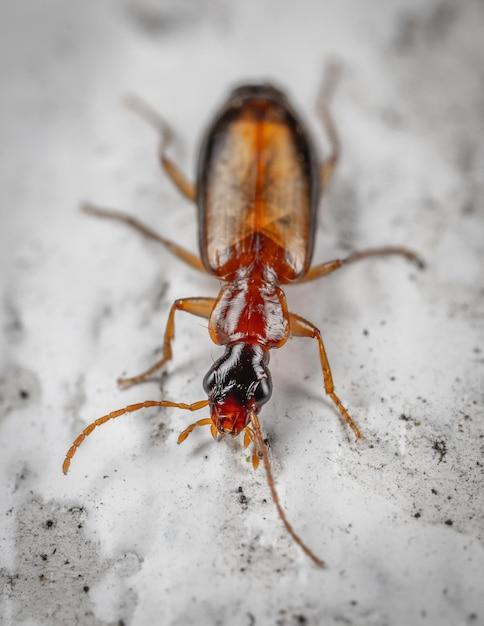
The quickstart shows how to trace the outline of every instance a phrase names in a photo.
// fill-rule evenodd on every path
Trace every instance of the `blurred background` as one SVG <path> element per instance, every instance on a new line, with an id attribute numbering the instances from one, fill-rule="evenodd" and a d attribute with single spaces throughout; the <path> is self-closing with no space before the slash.
<path id="1" fill-rule="evenodd" d="M 0 2 L 0 278 L 1 358 L 0 368 L 0 622 L 27 625 L 257 625 L 350 624 L 373 625 L 484 625 L 483 440 L 484 289 L 482 266 L 484 239 L 484 3 L 479 0 L 298 1 L 140 0 L 70 3 L 52 0 L 11 3 Z M 316 119 L 314 106 L 324 66 L 330 59 L 340 62 L 344 70 L 331 108 L 344 145 L 342 161 L 321 207 L 314 261 L 328 260 L 373 245 L 402 244 L 416 249 L 429 264 L 423 273 L 399 259 L 365 261 L 317 283 L 287 288 L 289 306 L 322 328 L 337 390 L 364 432 L 365 441 L 356 446 L 323 393 L 316 347 L 296 339 L 271 357 L 275 393 L 261 416 L 270 440 L 277 485 L 290 520 L 329 568 L 319 572 L 290 540 L 278 520 L 261 470 L 253 474 L 238 441 L 215 444 L 203 430 L 178 447 L 175 438 L 192 418 L 182 412 L 147 410 L 102 427 L 78 452 L 68 478 L 61 475 L 62 458 L 75 435 L 93 418 L 135 401 L 166 398 L 189 402 L 202 398 L 201 380 L 220 350 L 210 342 L 204 320 L 179 316 L 173 359 L 160 381 L 121 392 L 115 378 L 144 370 L 158 356 L 169 305 L 178 297 L 216 295 L 218 282 L 197 274 L 129 229 L 80 214 L 79 205 L 84 200 L 127 211 L 191 250 L 197 251 L 197 213 L 172 187 L 157 164 L 155 132 L 122 105 L 127 93 L 136 93 L 158 108 L 178 134 L 170 153 L 193 178 L 199 140 L 211 116 L 233 86 L 247 80 L 271 80 L 284 87 L 309 124 L 323 156 L 329 147 Z"/>

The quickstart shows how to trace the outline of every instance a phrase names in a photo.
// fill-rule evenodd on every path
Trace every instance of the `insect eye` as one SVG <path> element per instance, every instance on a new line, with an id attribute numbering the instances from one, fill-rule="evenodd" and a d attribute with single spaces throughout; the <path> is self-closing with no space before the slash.
<path id="1" fill-rule="evenodd" d="M 260 381 L 255 390 L 254 394 L 254 398 L 259 406 L 267 402 L 270 398 L 272 394 L 272 384 L 269 378 L 264 377 L 260 379 Z"/>
<path id="2" fill-rule="evenodd" d="M 207 373 L 204 378 L 203 381 L 203 389 L 209 396 L 215 386 L 216 378 L 216 370 L 213 366 Z"/>

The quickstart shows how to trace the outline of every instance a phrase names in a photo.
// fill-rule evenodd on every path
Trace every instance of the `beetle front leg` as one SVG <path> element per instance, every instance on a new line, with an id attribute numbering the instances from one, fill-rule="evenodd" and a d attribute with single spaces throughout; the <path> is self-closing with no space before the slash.
<path id="1" fill-rule="evenodd" d="M 319 329 L 311 323 L 298 315 L 290 313 L 289 317 L 290 323 L 290 331 L 291 335 L 299 337 L 306 337 L 315 339 L 318 343 L 320 360 L 322 369 L 325 390 L 327 394 L 332 400 L 346 424 L 350 427 L 357 439 L 362 438 L 361 431 L 344 406 L 335 391 L 330 367 L 323 340 Z"/>
<path id="2" fill-rule="evenodd" d="M 163 350 L 162 358 L 144 372 L 138 375 L 126 378 L 118 378 L 118 384 L 124 388 L 144 382 L 165 365 L 173 356 L 171 345 L 175 335 L 175 314 L 177 310 L 184 311 L 193 315 L 208 319 L 216 301 L 214 298 L 186 298 L 177 300 L 172 304 L 164 333 Z"/>

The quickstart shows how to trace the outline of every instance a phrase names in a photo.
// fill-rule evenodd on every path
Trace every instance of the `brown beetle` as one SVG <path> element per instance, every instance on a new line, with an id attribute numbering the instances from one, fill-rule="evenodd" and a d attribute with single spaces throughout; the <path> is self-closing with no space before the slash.
<path id="1" fill-rule="evenodd" d="M 233 91 L 208 128 L 200 151 L 196 186 L 191 184 L 166 153 L 170 137 L 169 129 L 156 112 L 135 98 L 129 103 L 161 133 L 160 158 L 162 167 L 183 195 L 196 202 L 198 209 L 200 258 L 161 236 L 128 215 L 87 205 L 83 208 L 90 214 L 127 223 L 148 238 L 158 241 L 176 256 L 197 270 L 209 272 L 224 283 L 217 298 L 199 297 L 176 300 L 171 307 L 164 337 L 162 358 L 141 375 L 118 380 L 123 388 L 147 380 L 171 359 L 176 311 L 183 311 L 208 319 L 210 336 L 215 343 L 224 346 L 224 353 L 211 367 L 202 384 L 208 398 L 191 404 L 166 401 L 148 401 L 131 405 L 103 416 L 88 425 L 72 444 L 63 463 L 63 472 L 67 472 L 77 448 L 96 427 L 109 420 L 145 407 L 174 407 L 193 411 L 209 406 L 211 416 L 196 421 L 179 435 L 179 444 L 198 426 L 209 426 L 214 437 L 244 433 L 244 446 L 253 444 L 252 463 L 255 469 L 262 458 L 272 496 L 283 524 L 295 541 L 318 566 L 324 562 L 310 550 L 289 524 L 278 499 L 258 416 L 262 406 L 269 400 L 273 388 L 268 367 L 270 350 L 284 345 L 289 336 L 312 338 L 318 345 L 325 390 L 356 437 L 361 438 L 360 430 L 336 394 L 329 363 L 320 330 L 307 320 L 288 310 L 281 285 L 317 279 L 355 261 L 373 256 L 400 255 L 422 266 L 422 262 L 413 251 L 400 247 L 385 247 L 356 252 L 347 257 L 311 266 L 320 196 L 330 180 L 340 153 L 339 140 L 327 107 L 336 74 L 333 67 L 326 75 L 318 110 L 332 147 L 330 155 L 321 163 L 306 127 L 281 90 L 269 84 L 240 86 Z"/>

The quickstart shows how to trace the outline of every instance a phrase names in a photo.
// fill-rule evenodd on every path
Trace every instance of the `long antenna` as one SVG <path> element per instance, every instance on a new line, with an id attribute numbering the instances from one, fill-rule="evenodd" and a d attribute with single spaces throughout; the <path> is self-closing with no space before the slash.
<path id="1" fill-rule="evenodd" d="M 265 442 L 262 434 L 259 420 L 256 414 L 252 411 L 251 416 L 251 421 L 253 426 L 257 447 L 261 453 L 271 495 L 281 520 L 284 526 L 293 539 L 301 548 L 304 552 L 318 567 L 322 568 L 326 567 L 325 562 L 314 554 L 314 552 L 309 548 L 295 531 L 289 522 L 281 505 L 277 493 L 270 463 Z"/>
<path id="2" fill-rule="evenodd" d="M 143 408 L 156 407 L 173 407 L 191 411 L 195 411 L 207 406 L 209 402 L 208 400 L 202 400 L 191 404 L 181 403 L 170 401 L 145 401 L 140 403 L 132 404 L 120 409 L 114 411 L 95 420 L 84 429 L 73 442 L 66 455 L 62 466 L 62 470 L 65 476 L 67 474 L 73 457 L 79 447 L 87 437 L 97 427 L 112 419 L 114 419 L 128 413 L 137 411 Z"/>

